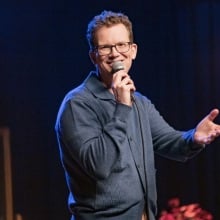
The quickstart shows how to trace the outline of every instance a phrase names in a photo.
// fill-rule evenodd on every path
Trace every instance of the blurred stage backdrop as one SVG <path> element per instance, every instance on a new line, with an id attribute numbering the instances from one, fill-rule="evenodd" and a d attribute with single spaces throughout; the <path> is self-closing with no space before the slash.
<path id="1" fill-rule="evenodd" d="M 111 10 L 120 11 L 128 14 L 134 25 L 135 41 L 138 45 L 138 54 L 131 72 L 138 90 L 150 98 L 167 121 L 177 129 L 187 129 L 192 128 L 213 108 L 220 106 L 220 2 L 212 0 L 103 0 L 84 0 L 80 1 L 66 0 L 25 0 L 17 1 L 13 0 L 0 2 L 0 126 L 9 126 L 11 133 L 11 144 L 13 184 L 14 211 L 22 214 L 24 220 L 61 220 L 69 219 L 67 204 L 67 190 L 63 172 L 59 159 L 59 153 L 54 131 L 54 125 L 58 108 L 65 93 L 79 84 L 93 67 L 88 56 L 88 48 L 85 36 L 88 21 L 96 14 L 104 10 Z M 192 160 L 183 164 L 156 157 L 159 210 L 164 207 L 170 197 L 177 196 L 185 204 L 198 202 L 205 209 L 211 212 L 217 220 L 220 219 L 220 141 L 218 140 L 209 146 L 198 156 Z"/>

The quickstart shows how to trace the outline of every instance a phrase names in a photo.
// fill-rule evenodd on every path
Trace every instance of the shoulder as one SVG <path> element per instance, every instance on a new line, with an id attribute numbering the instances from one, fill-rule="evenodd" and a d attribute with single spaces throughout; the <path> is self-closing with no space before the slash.
<path id="1" fill-rule="evenodd" d="M 134 98 L 136 102 L 142 105 L 144 106 L 142 107 L 146 107 L 145 108 L 150 106 L 153 105 L 150 99 L 146 96 L 139 92 L 135 92 L 134 94 Z"/>

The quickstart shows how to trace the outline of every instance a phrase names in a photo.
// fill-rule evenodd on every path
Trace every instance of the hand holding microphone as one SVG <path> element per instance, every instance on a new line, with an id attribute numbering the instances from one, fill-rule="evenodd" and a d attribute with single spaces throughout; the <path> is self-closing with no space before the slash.
<path id="1" fill-rule="evenodd" d="M 114 94 L 117 101 L 118 102 L 127 105 L 131 106 L 132 105 L 132 101 L 134 101 L 133 93 L 136 89 L 133 81 L 128 74 L 128 73 L 125 72 L 124 67 L 122 62 L 118 61 L 112 64 L 112 71 L 113 75 L 112 88 Z"/>

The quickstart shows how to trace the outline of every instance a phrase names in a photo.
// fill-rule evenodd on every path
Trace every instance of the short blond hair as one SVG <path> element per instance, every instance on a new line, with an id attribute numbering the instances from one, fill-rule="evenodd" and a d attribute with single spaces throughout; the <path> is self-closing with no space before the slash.
<path id="1" fill-rule="evenodd" d="M 118 13 L 110 11 L 106 11 L 106 10 L 101 13 L 102 14 L 97 15 L 89 22 L 86 35 L 90 50 L 94 50 L 95 46 L 97 46 L 96 43 L 96 37 L 95 35 L 98 30 L 103 27 L 110 27 L 117 24 L 122 24 L 127 28 L 129 35 L 129 39 L 133 44 L 133 37 L 132 24 L 128 17 L 124 14 L 122 13 Z"/>

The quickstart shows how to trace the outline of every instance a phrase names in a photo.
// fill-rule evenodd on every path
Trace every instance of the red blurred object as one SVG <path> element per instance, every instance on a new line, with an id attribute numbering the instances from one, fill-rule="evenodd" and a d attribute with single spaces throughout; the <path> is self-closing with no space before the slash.
<path id="1" fill-rule="evenodd" d="M 213 220 L 213 218 L 212 214 L 207 211 L 202 209 L 198 203 L 194 203 L 186 205 L 181 205 L 180 199 L 176 197 L 170 199 L 167 204 L 167 209 L 161 211 L 159 218 L 159 220 Z"/>

